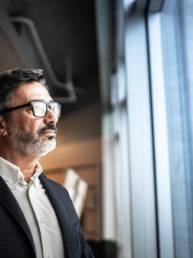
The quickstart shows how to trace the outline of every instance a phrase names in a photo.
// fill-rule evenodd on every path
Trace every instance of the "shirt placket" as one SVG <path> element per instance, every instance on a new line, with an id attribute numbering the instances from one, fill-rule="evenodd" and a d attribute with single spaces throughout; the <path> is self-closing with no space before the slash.
<path id="1" fill-rule="evenodd" d="M 39 208 L 38 203 L 38 192 L 37 194 L 38 189 L 37 184 L 32 178 L 29 185 L 28 196 L 29 194 L 29 199 L 35 215 L 37 222 L 38 227 L 39 229 L 41 242 L 43 257 L 46 258 L 52 258 L 47 254 L 46 243 L 45 245 L 46 241 L 43 227 L 44 226 L 41 220 L 41 217 L 42 215 Z"/>

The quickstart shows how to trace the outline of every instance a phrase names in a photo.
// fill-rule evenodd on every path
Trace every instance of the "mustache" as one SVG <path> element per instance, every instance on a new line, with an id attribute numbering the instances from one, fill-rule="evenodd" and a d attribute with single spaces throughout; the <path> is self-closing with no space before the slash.
<path id="1" fill-rule="evenodd" d="M 56 125 L 54 123 L 50 123 L 45 126 L 39 129 L 38 132 L 40 134 L 47 130 L 47 129 L 51 130 L 50 129 L 54 131 L 56 134 L 57 130 Z"/>

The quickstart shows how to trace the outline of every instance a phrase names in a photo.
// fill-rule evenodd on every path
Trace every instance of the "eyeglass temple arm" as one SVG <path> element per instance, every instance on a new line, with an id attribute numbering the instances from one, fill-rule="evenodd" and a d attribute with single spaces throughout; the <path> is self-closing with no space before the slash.
<path id="1" fill-rule="evenodd" d="M 14 110 L 29 106 L 31 105 L 31 103 L 28 103 L 14 107 L 9 108 L 1 110 L 0 111 L 0 115 L 6 113 L 10 112 Z"/>

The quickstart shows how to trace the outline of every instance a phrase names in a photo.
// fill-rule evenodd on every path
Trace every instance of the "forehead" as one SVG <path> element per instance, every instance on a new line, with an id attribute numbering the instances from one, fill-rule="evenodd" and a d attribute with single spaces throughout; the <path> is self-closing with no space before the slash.
<path id="1" fill-rule="evenodd" d="M 17 104 L 22 104 L 31 101 L 31 100 L 40 99 L 47 101 L 53 100 L 52 99 L 47 89 L 41 84 L 37 82 L 33 82 L 31 83 L 27 83 L 22 85 L 14 91 L 11 97 L 11 103 L 16 105 Z"/>

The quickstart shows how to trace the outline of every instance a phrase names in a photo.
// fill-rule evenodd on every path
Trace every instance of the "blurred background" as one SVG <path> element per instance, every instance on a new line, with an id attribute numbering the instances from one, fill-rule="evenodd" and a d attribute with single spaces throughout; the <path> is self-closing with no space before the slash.
<path id="1" fill-rule="evenodd" d="M 61 184 L 67 187 L 77 209 L 82 227 L 96 258 L 189 258 L 193 257 L 193 130 L 193 72 L 193 0 L 70 0 L 0 0 L 0 71 L 16 67 L 43 68 L 45 72 L 52 96 L 62 104 L 62 116 L 58 124 L 57 149 L 41 160 L 46 175 Z"/>

